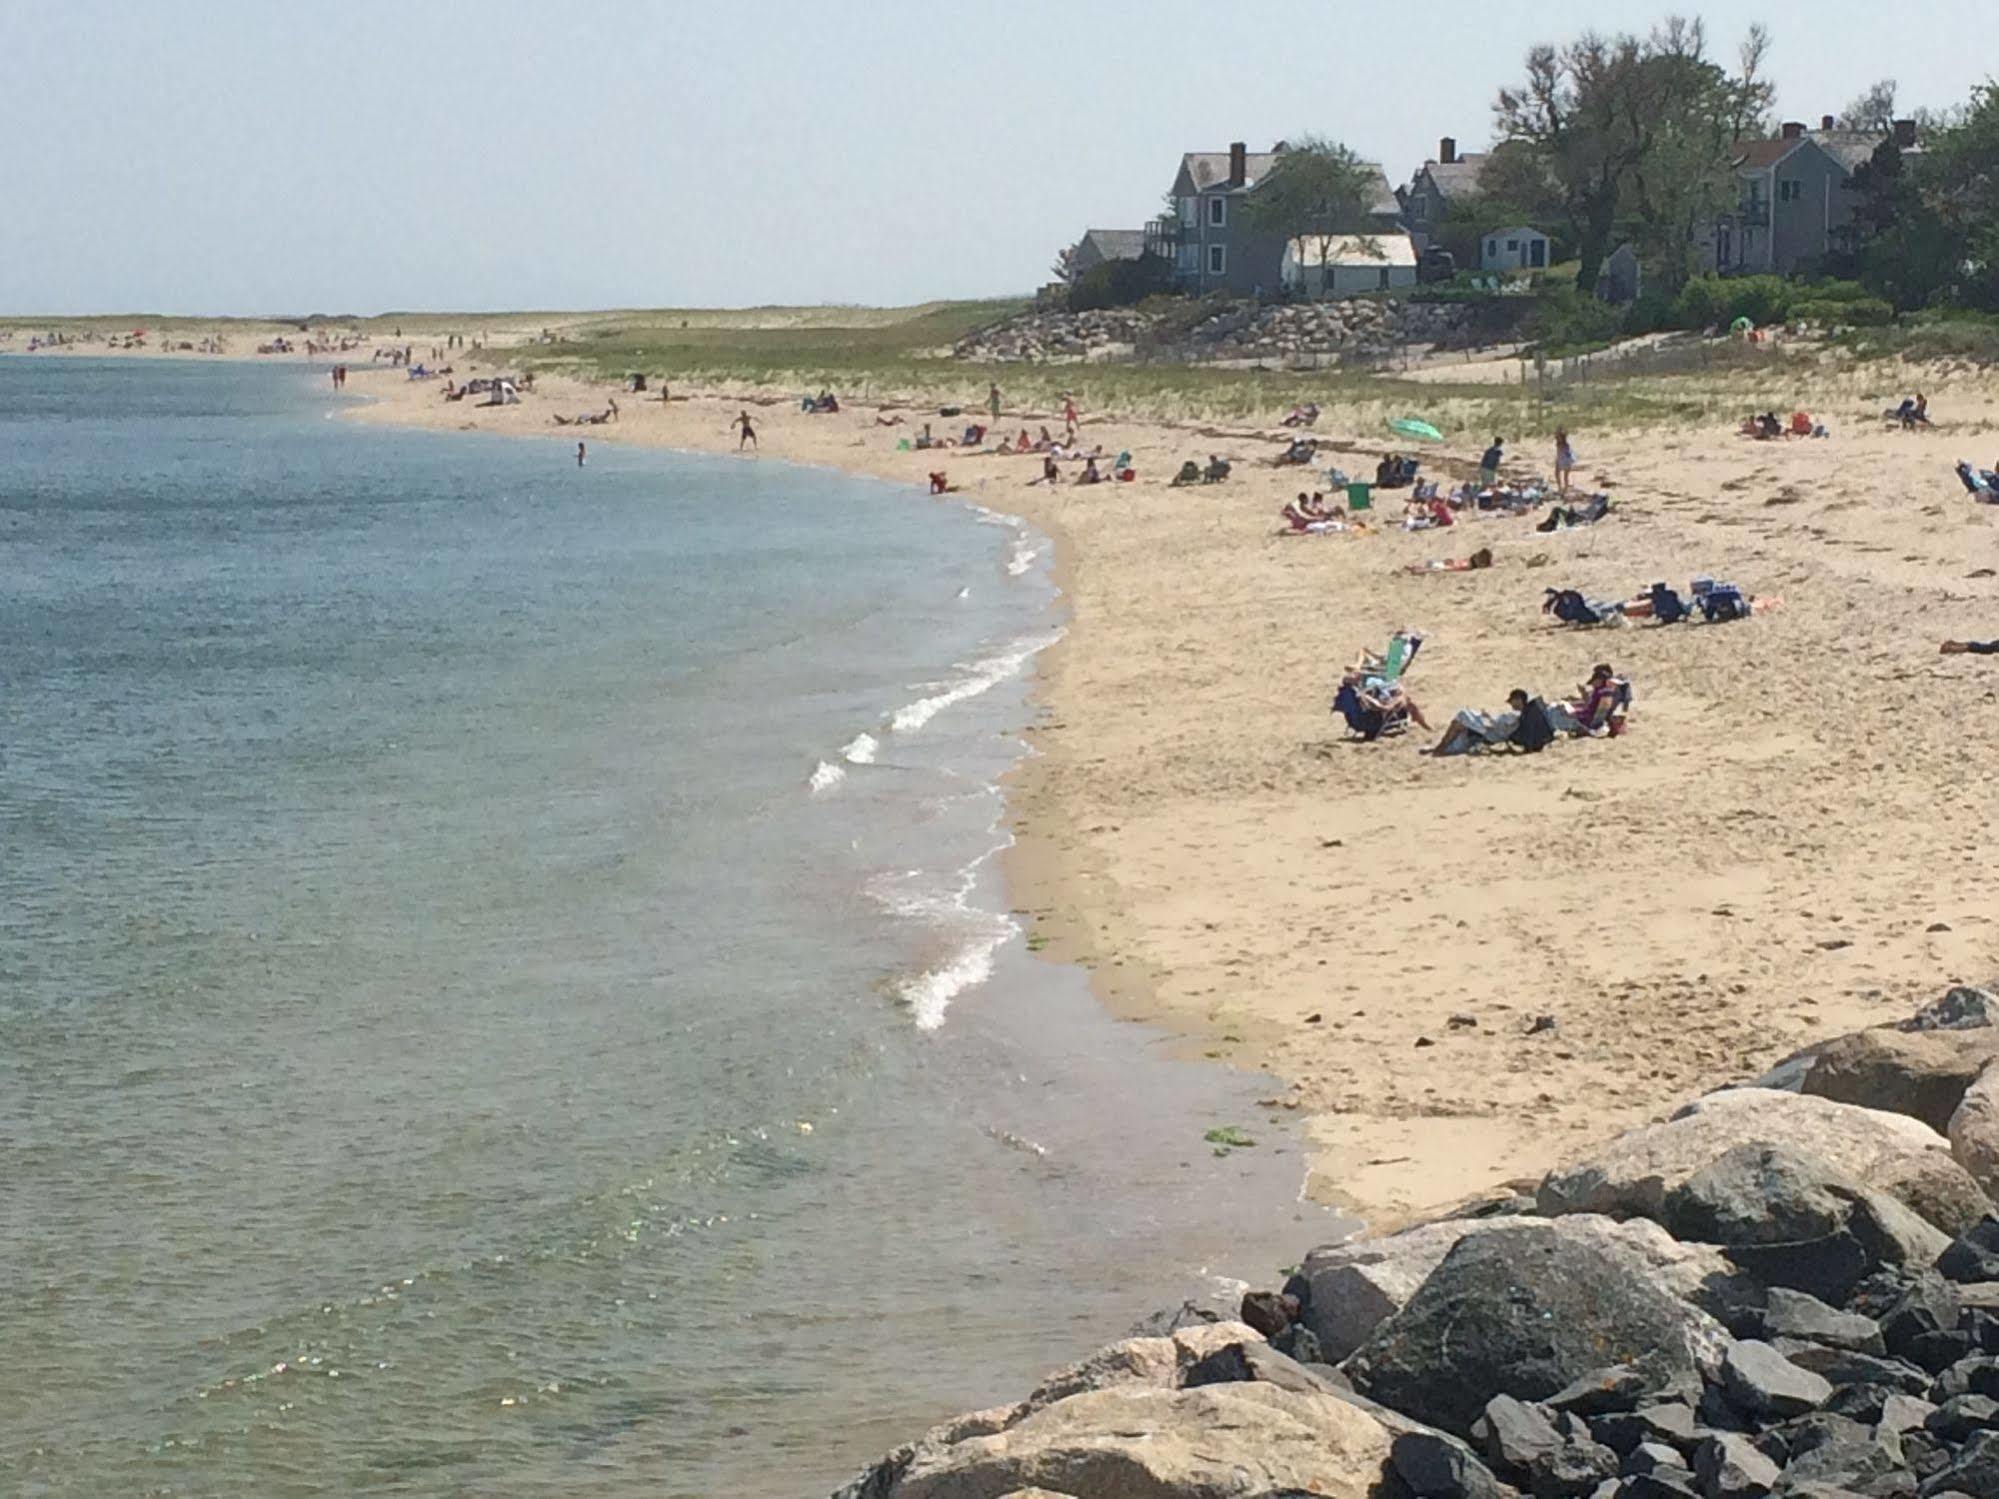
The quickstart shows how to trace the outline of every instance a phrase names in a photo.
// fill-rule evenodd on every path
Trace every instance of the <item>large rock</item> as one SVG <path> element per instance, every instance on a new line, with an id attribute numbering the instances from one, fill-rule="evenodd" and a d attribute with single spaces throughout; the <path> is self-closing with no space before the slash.
<path id="1" fill-rule="evenodd" d="M 1646 1360 L 1689 1380 L 1701 1369 L 1715 1367 L 1728 1339 L 1718 1323 L 1677 1296 L 1662 1275 L 1632 1250 L 1609 1241 L 1587 1242 L 1545 1224 L 1506 1233 L 1469 1235 L 1454 1247 L 1403 1309 L 1381 1325 L 1345 1368 L 1359 1390 L 1386 1405 L 1461 1436 L 1467 1434 L 1490 1396 L 1503 1393 L 1525 1400 L 1541 1400 L 1610 1363 Z"/>
<path id="2" fill-rule="evenodd" d="M 1317 1337 L 1327 1359 L 1338 1363 L 1359 1348 L 1382 1322 L 1403 1308 L 1456 1244 L 1471 1237 L 1554 1230 L 1578 1242 L 1613 1246 L 1636 1253 L 1680 1296 L 1713 1313 L 1748 1294 L 1747 1282 L 1720 1253 L 1707 1246 L 1680 1243 L 1657 1225 L 1644 1219 L 1622 1222 L 1592 1214 L 1576 1214 L 1553 1221 L 1521 1216 L 1447 1220 L 1419 1226 L 1387 1237 L 1358 1240 L 1312 1251 L 1286 1286 L 1300 1300 L 1302 1321 Z"/>
<path id="3" fill-rule="evenodd" d="M 1667 1122 L 1629 1131 L 1586 1159 L 1548 1175 L 1536 1195 L 1543 1214 L 1589 1213 L 1661 1219 L 1669 1193 L 1732 1149 L 1745 1145 L 1777 1146 L 1823 1163 L 1847 1178 L 1895 1198 L 1948 1234 L 1962 1232 L 1991 1208 L 1975 1180 L 1951 1157 L 1948 1142 L 1929 1127 L 1908 1116 L 1768 1089 L 1737 1089 L 1711 1094 L 1688 1105 Z"/>
<path id="4" fill-rule="evenodd" d="M 1334 1499 L 1369 1499 L 1383 1492 L 1391 1439 L 1381 1425 L 1359 1408 L 1328 1395 L 1308 1395 L 1254 1383 L 1171 1390 L 1132 1385 L 1075 1395 L 1038 1410 L 1001 1432 L 944 1444 L 920 1443 L 879 1499 L 997 1499 L 1017 1489 L 1040 1487 L 1077 1499 L 1234 1499 L 1307 1493 Z"/>
<path id="5" fill-rule="evenodd" d="M 1970 1030 L 1999 1024 L 1999 999 L 1988 990 L 1967 986 L 1957 986 L 1908 1020 L 1898 1024 L 1897 1029 L 1907 1031 Z"/>
<path id="6" fill-rule="evenodd" d="M 1989 1195 L 1999 1191 L 1999 1067 L 1987 1066 L 1966 1089 L 1946 1126 L 1947 1137 L 1954 1157 Z"/>
<path id="7" fill-rule="evenodd" d="M 1744 1340 L 1727 1349 L 1721 1379 L 1731 1404 L 1752 1416 L 1779 1418 L 1809 1413 L 1831 1397 L 1834 1386 L 1825 1378 L 1790 1362 L 1774 1347 L 1758 1340 Z"/>
<path id="8" fill-rule="evenodd" d="M 1803 1083 L 1803 1093 L 1842 1102 L 1909 1115 L 1943 1133 L 1971 1082 L 1999 1052 L 1999 1028 L 1987 1026 L 1969 1030 L 1875 1028 L 1838 1038 L 1823 1046 Z"/>
<path id="9" fill-rule="evenodd" d="M 1880 1326 L 1870 1318 L 1836 1309 L 1808 1294 L 1784 1288 L 1772 1288 L 1763 1318 L 1767 1336 L 1802 1339 L 1827 1346 L 1880 1355 L 1886 1351 Z"/>

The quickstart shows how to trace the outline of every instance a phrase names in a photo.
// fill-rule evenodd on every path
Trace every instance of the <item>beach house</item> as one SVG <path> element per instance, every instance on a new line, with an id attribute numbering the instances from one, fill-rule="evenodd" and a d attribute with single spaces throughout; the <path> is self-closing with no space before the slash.
<path id="1" fill-rule="evenodd" d="M 1458 153 L 1456 139 L 1445 136 L 1440 142 L 1437 158 L 1425 162 L 1399 194 L 1405 222 L 1419 252 L 1435 243 L 1450 209 L 1479 197 L 1482 170 L 1490 158 L 1488 153 Z"/>
<path id="2" fill-rule="evenodd" d="M 1307 297 L 1346 297 L 1366 292 L 1411 286 L 1417 282 L 1417 251 L 1408 233 L 1339 236 L 1328 239 L 1313 237 L 1293 239 L 1285 247 L 1281 270 L 1285 290 Z"/>
<path id="3" fill-rule="evenodd" d="M 1248 195 L 1270 171 L 1285 147 L 1281 141 L 1268 152 L 1250 152 L 1238 141 L 1225 152 L 1191 152 L 1184 155 L 1169 191 L 1174 210 L 1146 225 L 1145 249 L 1172 262 L 1178 287 L 1195 294 L 1265 295 L 1274 293 L 1282 283 L 1287 235 L 1252 229 L 1243 210 Z M 1372 201 L 1366 227 L 1392 233 L 1398 230 L 1401 206 L 1378 165 L 1370 163 Z"/>
<path id="4" fill-rule="evenodd" d="M 1107 263 L 1118 260 L 1135 260 L 1145 252 L 1146 238 L 1144 230 L 1088 229 L 1075 247 L 1074 268 L 1079 275 Z"/>
<path id="5" fill-rule="evenodd" d="M 1734 165 L 1739 197 L 1733 210 L 1717 217 L 1699 238 L 1705 267 L 1721 274 L 1794 274 L 1817 267 L 1835 247 L 1853 215 L 1852 174 L 1888 136 L 1876 132 L 1839 129 L 1833 116 L 1825 116 L 1817 133 L 1800 122 L 1785 122 L 1776 138 L 1743 142 Z M 1903 120 L 1894 122 L 1893 138 L 1904 152 L 1918 148 L 1916 123 Z"/>
<path id="6" fill-rule="evenodd" d="M 1489 231 L 1482 239 L 1480 245 L 1480 267 L 1488 271 L 1510 271 L 1544 269 L 1550 264 L 1551 241 L 1546 234 L 1529 226 L 1516 226 Z"/>

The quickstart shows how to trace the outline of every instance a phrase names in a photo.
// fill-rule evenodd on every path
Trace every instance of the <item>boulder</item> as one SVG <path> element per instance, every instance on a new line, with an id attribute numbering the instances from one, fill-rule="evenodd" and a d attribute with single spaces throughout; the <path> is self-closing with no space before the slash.
<path id="1" fill-rule="evenodd" d="M 1685 1456 L 1675 1447 L 1656 1441 L 1638 1443 L 1623 1459 L 1621 1469 L 1622 1474 L 1651 1473 L 1664 1469 L 1676 1472 L 1690 1472 Z"/>
<path id="2" fill-rule="evenodd" d="M 1763 1315 L 1766 1337 L 1792 1337 L 1826 1346 L 1879 1355 L 1886 1351 L 1881 1327 L 1870 1318 L 1836 1309 L 1806 1293 L 1779 1287 L 1771 1289 Z"/>
<path id="3" fill-rule="evenodd" d="M 1548 1175 L 1536 1195 L 1545 1215 L 1583 1212 L 1662 1219 L 1668 1194 L 1733 1148 L 1743 1145 L 1778 1146 L 1821 1162 L 1844 1177 L 1897 1199 L 1946 1233 L 1962 1232 L 1990 1209 L 1976 1182 L 1950 1157 L 1948 1141 L 1913 1117 L 1768 1089 L 1737 1089 L 1711 1094 L 1687 1106 L 1667 1122 L 1626 1132 L 1587 1159 Z"/>
<path id="4" fill-rule="evenodd" d="M 1754 1447 L 1746 1437 L 1732 1433 L 1717 1433 L 1702 1441 L 1694 1455 L 1694 1472 L 1704 1499 L 1761 1499 L 1775 1487 L 1781 1472 L 1778 1465 Z"/>
<path id="5" fill-rule="evenodd" d="M 1955 1363 L 1937 1377 L 1932 1390 L 1932 1398 L 1945 1403 L 1962 1394 L 1976 1394 L 1999 1399 L 1999 1358 L 1987 1355 L 1973 1355 Z"/>
<path id="6" fill-rule="evenodd" d="M 1988 1026 L 1970 1031 L 1876 1028 L 1837 1038 L 1822 1047 L 1801 1088 L 1806 1094 L 1915 1117 L 1943 1133 L 1973 1079 L 1999 1054 L 1999 1029 Z"/>
<path id="7" fill-rule="evenodd" d="M 1503 1499 L 1515 1492 L 1499 1482 L 1464 1444 L 1445 1434 L 1429 1430 L 1410 1430 L 1394 1436 L 1389 1463 L 1415 1499 Z"/>
<path id="8" fill-rule="evenodd" d="M 1724 1252 L 1733 1264 L 1767 1285 L 1784 1287 L 1835 1302 L 1845 1302 L 1863 1280 L 1887 1267 L 1901 1271 L 1930 1265 L 1949 1242 L 1943 1232 L 1890 1196 L 1858 1186 L 1842 1186 L 1827 1180 L 1820 1183 L 1820 1191 L 1839 1205 L 1840 1225 L 1828 1233 L 1794 1240 L 1729 1245 Z"/>
<path id="9" fill-rule="evenodd" d="M 1964 1394 L 1951 1397 L 1924 1419 L 1924 1427 L 1950 1443 L 1961 1443 L 1977 1430 L 1999 1429 L 1999 1403 L 1984 1395 Z"/>
<path id="10" fill-rule="evenodd" d="M 1644 1444 L 1666 1444 L 1684 1453 L 1691 1451 L 1700 1438 L 1694 1411 L 1689 1403 L 1675 1400 L 1642 1406 L 1633 1411 L 1607 1413 L 1594 1417 L 1589 1424 L 1594 1439 L 1620 1453 L 1627 1453 Z"/>
<path id="11" fill-rule="evenodd" d="M 1926 1400 L 1910 1395 L 1892 1393 L 1885 1396 L 1876 1425 L 1877 1435 L 1884 1433 L 1898 1437 L 1906 1431 L 1927 1427 L 1929 1420 L 1940 1408 Z"/>
<path id="12" fill-rule="evenodd" d="M 1611 1449 L 1590 1441 L 1572 1441 L 1536 1458 L 1530 1468 L 1530 1489 L 1536 1499 L 1583 1499 L 1605 1481 L 1617 1479 L 1620 1471 L 1620 1459 Z"/>
<path id="13" fill-rule="evenodd" d="M 1250 1291 L 1243 1296 L 1240 1309 L 1240 1320 L 1265 1338 L 1275 1338 L 1298 1319 L 1299 1305 L 1295 1297 L 1267 1291 Z"/>
<path id="14" fill-rule="evenodd" d="M 1780 1418 L 1811 1412 L 1830 1398 L 1834 1388 L 1827 1379 L 1791 1362 L 1769 1344 L 1758 1340 L 1742 1340 L 1729 1346 L 1722 1365 L 1722 1384 L 1732 1405 L 1753 1416 Z"/>
<path id="15" fill-rule="evenodd" d="M 1545 1400 L 1550 1409 L 1589 1419 L 1616 1412 L 1630 1412 L 1650 1403 L 1692 1393 L 1694 1387 L 1681 1370 L 1649 1354 L 1630 1363 L 1589 1371 Z"/>
<path id="16" fill-rule="evenodd" d="M 1223 1383 L 1261 1382 L 1302 1393 L 1337 1393 L 1336 1387 L 1317 1374 L 1263 1342 L 1259 1341 L 1233 1343 L 1210 1353 L 1185 1370 L 1179 1382 L 1183 1389 Z"/>
<path id="17" fill-rule="evenodd" d="M 1311 1251 L 1285 1289 L 1299 1299 L 1303 1324 L 1315 1335 L 1326 1358 L 1336 1363 L 1356 1351 L 1381 1323 L 1401 1309 L 1456 1245 L 1473 1236 L 1547 1231 L 1552 1224 L 1540 1218 L 1512 1215 L 1439 1221 L 1379 1239 L 1364 1239 Z M 1622 1222 L 1592 1214 L 1576 1214 L 1556 1221 L 1552 1226 L 1565 1237 L 1581 1242 L 1611 1245 L 1637 1253 L 1680 1296 L 1713 1313 L 1754 1291 L 1723 1255 L 1709 1246 L 1681 1244 L 1656 1224 L 1645 1220 Z"/>
<path id="18" fill-rule="evenodd" d="M 1691 1378 L 1699 1368 L 1714 1366 L 1728 1339 L 1718 1323 L 1676 1296 L 1663 1275 L 1632 1250 L 1607 1241 L 1589 1242 L 1546 1225 L 1512 1232 L 1470 1235 L 1454 1247 L 1404 1308 L 1380 1326 L 1344 1368 L 1359 1390 L 1377 1401 L 1458 1435 L 1466 1434 L 1494 1393 L 1535 1401 L 1555 1394 L 1611 1359 L 1634 1361 L 1646 1355 L 1665 1378 Z"/>
<path id="19" fill-rule="evenodd" d="M 1913 1358 L 1915 1341 L 1927 1335 L 1954 1330 L 1962 1310 L 1954 1285 L 1933 1271 L 1927 1271 L 1914 1278 L 1895 1305 L 1879 1323 L 1888 1350 L 1899 1357 Z M 1946 1359 L 1940 1367 L 1946 1367 L 1956 1359 Z"/>
<path id="20" fill-rule="evenodd" d="M 1361 1409 L 1330 1396 L 1301 1394 L 1264 1384 L 1229 1384 L 1179 1391 L 1132 1385 L 1074 1395 L 1033 1412 L 1001 1432 L 945 1443 L 919 1442 L 891 1486 L 878 1491 L 879 1499 L 994 1499 L 1020 1488 L 1042 1487 L 1075 1499 L 1218 1499 L 1303 1492 L 1339 1499 L 1370 1499 L 1382 1491 L 1390 1444 L 1384 1429 Z"/>
<path id="21" fill-rule="evenodd" d="M 1876 1385 L 1906 1393 L 1921 1393 L 1929 1388 L 1932 1378 L 1918 1367 L 1896 1360 L 1785 1339 L 1772 1343 L 1790 1362 L 1821 1376 L 1838 1388 L 1860 1385 Z"/>
<path id="22" fill-rule="evenodd" d="M 1482 1446 L 1487 1460 L 1503 1471 L 1516 1475 L 1528 1472 L 1536 1461 L 1551 1454 L 1565 1445 L 1566 1439 L 1544 1412 L 1511 1396 L 1502 1394 L 1489 1401 L 1474 1429 L 1474 1437 Z"/>
<path id="23" fill-rule="evenodd" d="M 1023 1414 L 1075 1394 L 1129 1384 L 1171 1387 L 1180 1383 L 1185 1372 L 1210 1355 L 1238 1344 L 1260 1342 L 1255 1332 L 1243 1323 L 1198 1321 L 1174 1331 L 1170 1336 L 1129 1338 L 1104 1347 L 1080 1361 L 1049 1374 L 1018 1409 Z"/>
<path id="24" fill-rule="evenodd" d="M 1935 1268 L 1948 1279 L 1961 1284 L 1999 1282 L 1999 1217 L 1987 1217 L 1955 1239 L 1935 1262 Z"/>
<path id="25" fill-rule="evenodd" d="M 1966 1089 L 1945 1127 L 1953 1156 L 1988 1194 L 1999 1192 L 1999 1067 L 1988 1066 Z"/>

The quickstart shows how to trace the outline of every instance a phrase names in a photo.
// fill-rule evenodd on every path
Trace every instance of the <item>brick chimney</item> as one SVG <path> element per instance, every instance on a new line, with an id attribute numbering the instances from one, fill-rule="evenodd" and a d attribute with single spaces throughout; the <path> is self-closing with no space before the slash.
<path id="1" fill-rule="evenodd" d="M 1229 152 L 1229 187 L 1240 188 L 1246 184 L 1246 142 L 1236 142 L 1231 144 Z"/>
<path id="2" fill-rule="evenodd" d="M 1803 122 L 1784 122 L 1781 128 L 1782 138 L 1787 141 L 1793 141 L 1801 139 L 1805 133 L 1805 127 Z"/>
<path id="3" fill-rule="evenodd" d="M 1837 122 L 1835 116 L 1828 114 L 1822 117 L 1820 129 L 1824 132 L 1831 132 L 1835 130 Z"/>
<path id="4" fill-rule="evenodd" d="M 1914 119 L 1898 119 L 1893 122 L 1893 137 L 1898 148 L 1906 150 L 1914 147 L 1917 143 L 1917 125 Z"/>
<path id="5" fill-rule="evenodd" d="M 1444 137 L 1440 140 L 1438 152 L 1438 164 L 1454 164 L 1457 160 L 1456 140 L 1451 137 Z"/>

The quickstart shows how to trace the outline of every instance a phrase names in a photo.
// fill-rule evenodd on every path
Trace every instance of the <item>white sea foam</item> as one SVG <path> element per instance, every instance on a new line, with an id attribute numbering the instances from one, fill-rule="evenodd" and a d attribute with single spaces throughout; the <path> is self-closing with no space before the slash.
<path id="1" fill-rule="evenodd" d="M 815 795 L 832 789 L 845 779 L 846 773 L 843 768 L 823 760 L 817 763 L 808 783 L 810 789 Z"/>
<path id="2" fill-rule="evenodd" d="M 879 746 L 878 740 L 871 734 L 862 732 L 842 748 L 841 754 L 850 764 L 865 765 L 874 763 Z"/>
<path id="3" fill-rule="evenodd" d="M 1041 550 L 1024 534 L 1016 538 L 1012 554 L 1007 565 L 1008 575 L 1016 577 L 1024 575 L 1041 556 Z"/>
<path id="4" fill-rule="evenodd" d="M 1016 642 L 1005 650 L 976 662 L 964 669 L 966 674 L 945 685 L 942 691 L 919 699 L 896 710 L 889 726 L 898 734 L 910 734 L 919 731 L 944 709 L 983 694 L 1001 682 L 1018 674 L 1033 657 L 1058 641 L 1064 632 L 1057 630 Z"/>
<path id="5" fill-rule="evenodd" d="M 867 888 L 870 895 L 888 911 L 950 932 L 959 939 L 946 960 L 895 984 L 895 992 L 919 1029 L 930 1030 L 941 1027 L 952 1000 L 990 978 L 999 950 L 1021 931 L 1012 916 L 982 909 L 970 902 L 981 866 L 1012 843 L 1010 836 L 956 873 L 948 888 L 940 889 L 934 878 L 917 869 L 877 877 Z"/>

